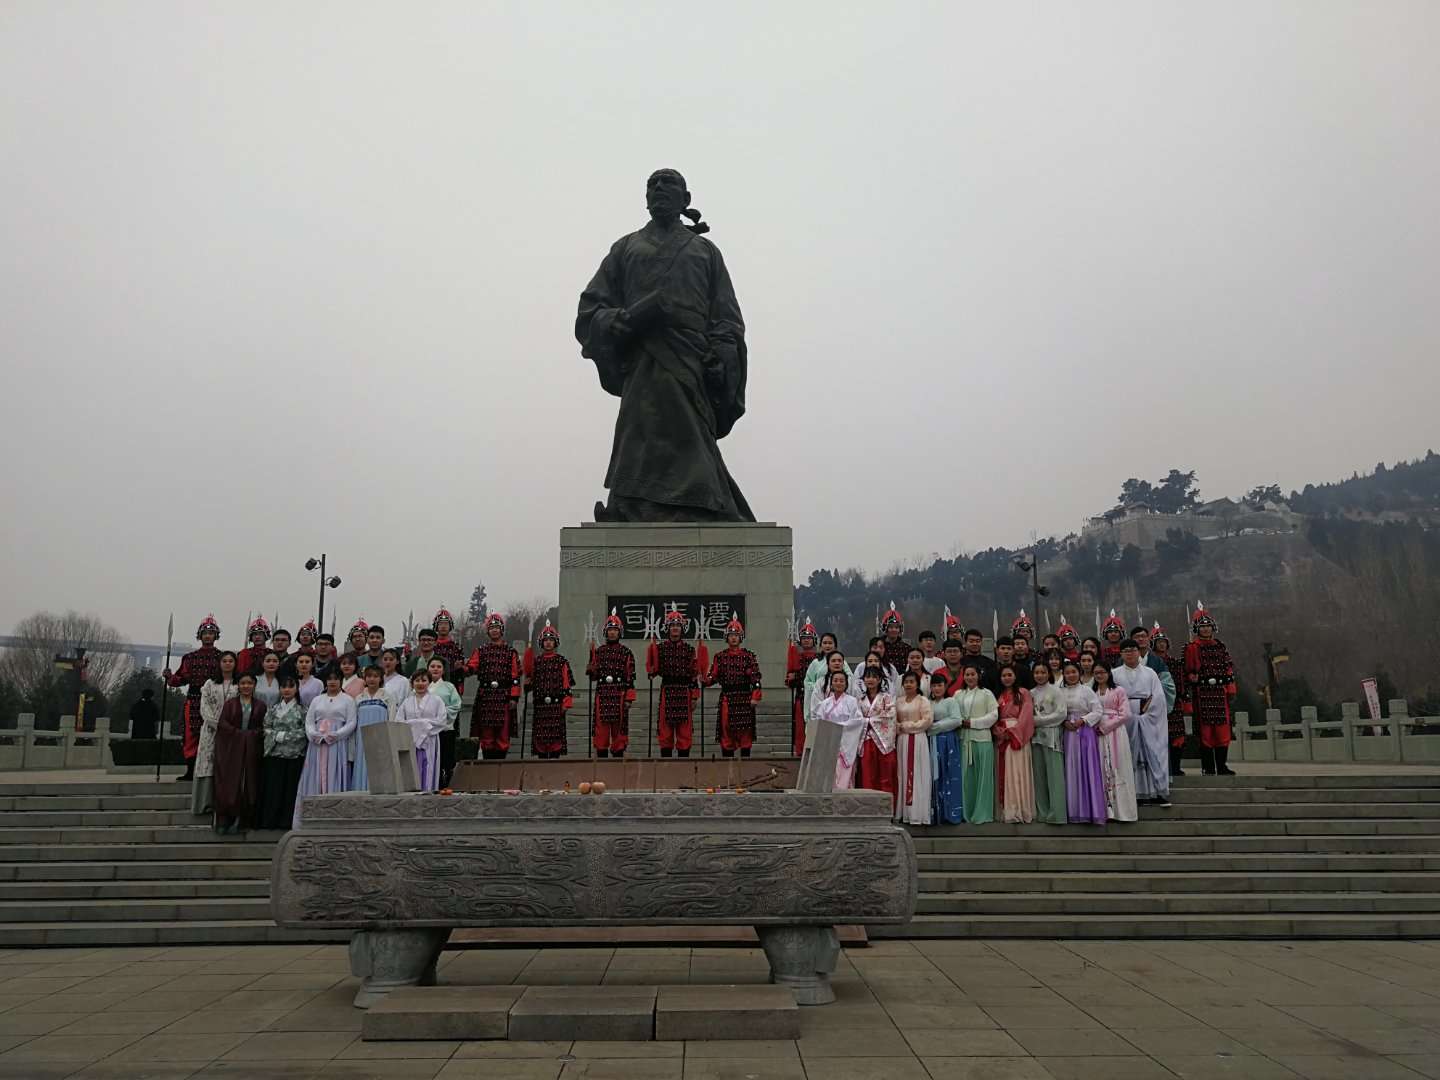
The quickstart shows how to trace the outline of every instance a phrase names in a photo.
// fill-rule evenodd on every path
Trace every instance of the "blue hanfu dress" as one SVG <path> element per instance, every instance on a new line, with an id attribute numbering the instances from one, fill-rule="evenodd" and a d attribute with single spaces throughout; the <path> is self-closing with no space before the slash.
<path id="1" fill-rule="evenodd" d="M 964 820 L 963 778 L 964 757 L 959 728 L 964 715 L 954 697 L 931 701 L 934 720 L 929 732 L 932 758 L 932 774 L 933 820 L 935 824 L 958 824 Z"/>
<path id="2" fill-rule="evenodd" d="M 304 798 L 309 795 L 348 791 L 351 773 L 349 755 L 350 740 L 356 728 L 355 700 L 342 691 L 333 696 L 325 692 L 312 700 L 306 714 L 305 727 L 309 742 L 295 805 L 294 826 L 300 827 Z"/>
<path id="3" fill-rule="evenodd" d="M 396 711 L 388 693 L 383 689 L 373 696 L 364 690 L 356 699 L 357 727 L 352 746 L 354 761 L 350 790 L 368 790 L 368 769 L 365 761 L 363 736 L 359 729 L 375 724 L 389 722 Z"/>

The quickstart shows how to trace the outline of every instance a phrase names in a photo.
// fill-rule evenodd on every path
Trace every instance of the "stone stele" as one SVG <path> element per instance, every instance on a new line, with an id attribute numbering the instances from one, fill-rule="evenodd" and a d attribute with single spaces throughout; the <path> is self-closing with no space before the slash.
<path id="1" fill-rule="evenodd" d="M 303 825 L 278 843 L 272 869 L 272 912 L 279 926 L 352 930 L 352 968 L 365 979 L 355 1003 L 368 1006 L 396 987 L 432 983 L 435 959 L 455 927 L 681 925 L 755 925 L 775 980 L 792 988 L 800 1005 L 833 1001 L 828 979 L 839 951 L 832 927 L 838 923 L 904 923 L 916 907 L 916 860 L 911 836 L 891 821 L 891 796 L 877 791 L 843 791 L 829 794 L 787 793 L 618 792 L 598 796 L 560 793 L 375 795 L 357 792 L 306 798 Z"/>

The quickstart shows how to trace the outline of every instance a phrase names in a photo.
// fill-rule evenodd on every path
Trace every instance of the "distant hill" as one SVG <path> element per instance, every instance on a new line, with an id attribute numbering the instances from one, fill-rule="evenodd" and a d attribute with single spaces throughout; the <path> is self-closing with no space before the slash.
<path id="1" fill-rule="evenodd" d="M 1161 621 L 1178 644 L 1187 639 L 1186 612 L 1199 599 L 1215 612 L 1239 667 L 1248 698 L 1264 679 L 1263 643 L 1287 648 L 1292 660 L 1281 669 L 1291 705 L 1315 703 L 1330 711 L 1342 700 L 1360 700 L 1362 677 L 1379 675 L 1382 696 L 1406 696 L 1415 712 L 1440 713 L 1440 527 L 1440 458 L 1432 450 L 1424 459 L 1337 483 L 1307 487 L 1280 506 L 1218 500 L 1179 514 L 1124 518 L 1111 524 L 1100 519 L 1083 534 L 1036 544 L 1041 583 L 1051 592 L 1034 616 L 1041 634 L 1064 613 L 1083 636 L 1095 632 L 1096 611 L 1115 607 L 1127 623 Z M 997 619 L 1004 634 L 1019 607 L 1034 608 L 1029 576 L 1014 565 L 1032 549 L 994 548 L 872 578 L 855 569 L 819 571 L 795 591 L 796 614 L 807 614 L 823 629 L 836 630 L 846 651 L 858 651 L 873 633 L 876 617 L 893 601 L 903 610 L 910 640 L 923 628 L 941 629 L 944 606 L 989 636 Z"/>

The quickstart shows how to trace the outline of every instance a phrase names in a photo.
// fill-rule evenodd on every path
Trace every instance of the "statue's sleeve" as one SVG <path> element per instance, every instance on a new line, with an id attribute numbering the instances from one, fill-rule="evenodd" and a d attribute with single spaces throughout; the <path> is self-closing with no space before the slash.
<path id="1" fill-rule="evenodd" d="M 718 439 L 727 436 L 737 420 L 744 415 L 748 360 L 743 319 L 731 280 L 719 249 L 711 243 L 712 265 L 710 280 L 710 307 L 706 332 L 712 354 L 720 362 L 725 376 L 723 388 L 714 393 L 713 405 L 716 413 Z"/>
<path id="2" fill-rule="evenodd" d="M 613 245 L 580 297 L 575 329 L 575 335 L 582 347 L 582 356 L 594 360 L 603 389 L 612 395 L 621 396 L 624 388 L 625 367 L 610 335 L 610 327 L 617 314 L 623 310 L 623 288 L 621 274 L 622 257 L 625 241 L 624 237 Z"/>

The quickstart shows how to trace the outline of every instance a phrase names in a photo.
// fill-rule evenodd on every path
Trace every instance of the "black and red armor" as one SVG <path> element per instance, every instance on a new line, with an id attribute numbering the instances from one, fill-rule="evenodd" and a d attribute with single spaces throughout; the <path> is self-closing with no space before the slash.
<path id="1" fill-rule="evenodd" d="M 528 676 L 528 687 L 531 698 L 532 732 L 532 749 L 538 755 L 563 755 L 567 749 L 566 726 L 566 712 L 573 704 L 572 692 L 574 679 L 569 661 L 558 652 L 542 652 L 534 657 Z"/>
<path id="2" fill-rule="evenodd" d="M 698 694 L 698 681 L 701 674 L 699 656 L 694 646 L 683 640 L 664 640 L 652 643 L 647 653 L 647 676 L 661 679 L 658 713 L 658 737 L 663 757 L 671 748 L 687 755 L 693 739 L 693 707 Z"/>
<path id="3" fill-rule="evenodd" d="M 754 740 L 756 721 L 755 703 L 761 698 L 761 673 L 756 654 L 738 645 L 715 654 L 705 685 L 719 685 L 721 689 L 717 728 L 717 737 L 723 752 L 732 753 L 737 749 L 748 751 Z"/>
<path id="4" fill-rule="evenodd" d="M 515 723 L 516 703 L 520 693 L 521 661 L 517 652 L 505 642 L 490 641 L 474 650 L 466 666 L 467 671 L 476 677 L 477 684 L 471 719 L 471 737 L 478 739 L 483 752 L 503 755 L 508 750 Z"/>
<path id="5" fill-rule="evenodd" d="M 628 719 L 630 704 L 634 701 L 635 665 L 633 653 L 623 643 L 607 641 L 593 649 L 586 672 L 594 687 L 592 721 L 596 750 L 621 754 L 628 745 Z"/>

